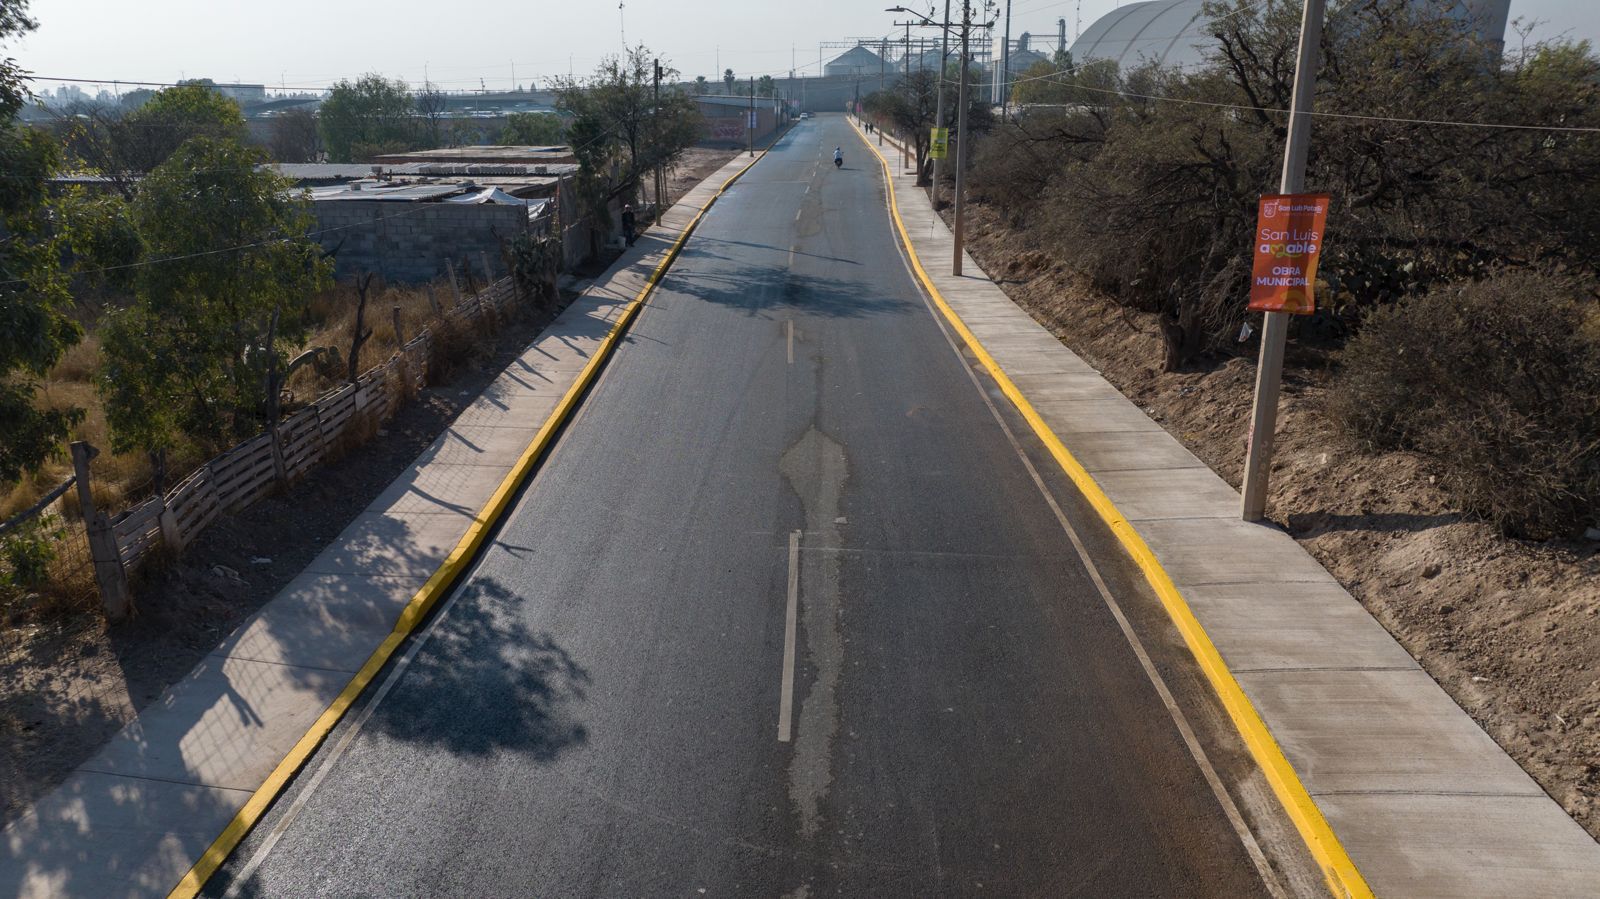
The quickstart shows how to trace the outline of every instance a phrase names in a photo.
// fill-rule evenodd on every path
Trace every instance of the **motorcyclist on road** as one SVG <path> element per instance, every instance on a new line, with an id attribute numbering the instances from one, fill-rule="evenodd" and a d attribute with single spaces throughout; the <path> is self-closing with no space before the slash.
<path id="1" fill-rule="evenodd" d="M 836 147 L 833 158 L 836 167 L 842 167 L 842 147 Z"/>

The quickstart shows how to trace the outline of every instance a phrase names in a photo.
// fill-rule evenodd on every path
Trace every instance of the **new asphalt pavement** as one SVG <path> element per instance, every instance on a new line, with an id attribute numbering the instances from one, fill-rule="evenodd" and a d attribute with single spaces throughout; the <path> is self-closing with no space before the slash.
<path id="1" fill-rule="evenodd" d="M 1048 497 L 904 267 L 885 206 L 882 174 L 839 117 L 819 117 L 792 130 L 712 208 L 472 574 L 210 886 L 210 896 L 1269 896 L 1258 865 L 1075 549 Z M 1156 667 L 1182 666 L 1171 643 L 1156 641 Z"/>

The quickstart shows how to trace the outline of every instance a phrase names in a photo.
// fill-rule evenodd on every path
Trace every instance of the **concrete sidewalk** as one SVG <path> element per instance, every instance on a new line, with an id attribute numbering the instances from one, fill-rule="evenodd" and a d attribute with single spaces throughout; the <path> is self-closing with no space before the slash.
<path id="1" fill-rule="evenodd" d="M 917 255 L 940 293 L 1155 553 L 1202 624 L 1328 822 L 1376 894 L 1383 897 L 1592 897 L 1600 895 L 1600 847 L 1463 711 L 1328 572 L 1283 531 L 1240 521 L 1240 495 L 1003 293 L 970 257 L 963 257 L 964 278 L 950 275 L 954 239 L 892 144 L 883 144 L 900 212 Z"/>
<path id="2" fill-rule="evenodd" d="M 391 631 L 400 612 L 453 549 L 678 237 L 726 180 L 752 161 L 741 155 L 693 189 L 534 341 L 383 494 L 290 584 L 59 786 L 5 829 L 0 861 L 0 895 L 30 897 L 163 897 L 182 877 Z"/>

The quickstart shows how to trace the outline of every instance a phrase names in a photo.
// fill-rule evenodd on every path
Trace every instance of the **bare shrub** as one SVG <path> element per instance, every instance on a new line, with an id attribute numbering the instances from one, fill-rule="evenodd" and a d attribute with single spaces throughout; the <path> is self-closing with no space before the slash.
<path id="1" fill-rule="evenodd" d="M 994 206 L 1008 225 L 1015 227 L 1029 225 L 1038 212 L 1041 198 L 1068 165 L 1089 160 L 1104 141 L 1104 118 L 1092 112 L 1075 115 L 1048 112 L 1031 115 L 1016 123 L 997 126 L 975 148 L 975 159 L 968 177 L 969 196 L 974 200 Z"/>
<path id="2" fill-rule="evenodd" d="M 1600 509 L 1600 306 L 1589 292 L 1596 285 L 1544 272 L 1503 271 L 1480 281 L 1446 285 L 1373 312 L 1342 354 L 1342 369 L 1329 394 L 1328 413 L 1344 431 L 1372 448 L 1417 450 L 1438 462 L 1441 480 L 1469 512 L 1485 517 L 1507 534 L 1537 538 L 1570 534 L 1593 522 Z"/>

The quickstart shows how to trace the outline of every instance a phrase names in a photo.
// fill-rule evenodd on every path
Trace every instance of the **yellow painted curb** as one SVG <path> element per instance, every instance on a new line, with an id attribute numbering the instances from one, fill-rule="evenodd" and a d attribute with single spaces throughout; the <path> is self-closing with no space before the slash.
<path id="1" fill-rule="evenodd" d="M 711 206 L 739 178 L 763 157 L 758 156 L 727 179 L 697 212 L 607 334 L 601 344 L 447 558 L 406 605 L 389 634 L 320 717 L 278 765 L 169 894 L 168 899 L 192 899 L 252 829 L 290 781 L 297 774 L 395 652 L 425 618 L 475 558 L 490 530 L 507 510 L 514 495 L 532 473 L 535 466 L 611 354 L 619 340 Z"/>
<path id="2" fill-rule="evenodd" d="M 921 264 L 900 214 L 890 167 L 884 155 L 857 129 L 856 134 L 880 160 L 888 186 L 891 214 L 916 273 L 934 303 L 1051 452 L 1053 457 L 1120 541 L 1159 598 L 1228 713 L 1232 721 L 1319 866 L 1333 894 L 1350 899 L 1371 899 L 1374 895 L 1261 718 L 1171 578 L 1140 535 L 1047 424 L 940 293 Z"/>

